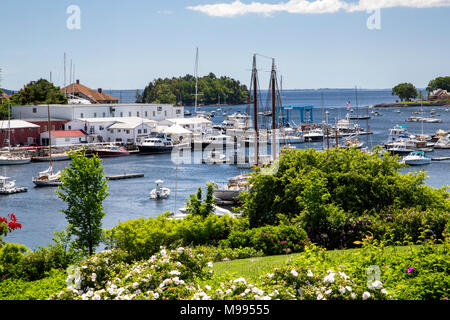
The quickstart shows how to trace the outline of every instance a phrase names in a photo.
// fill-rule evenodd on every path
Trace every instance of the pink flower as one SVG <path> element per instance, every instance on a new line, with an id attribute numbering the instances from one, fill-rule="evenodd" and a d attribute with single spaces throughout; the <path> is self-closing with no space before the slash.
<path id="1" fill-rule="evenodd" d="M 407 273 L 411 273 L 414 269 L 415 268 L 412 267 L 408 268 Z"/>

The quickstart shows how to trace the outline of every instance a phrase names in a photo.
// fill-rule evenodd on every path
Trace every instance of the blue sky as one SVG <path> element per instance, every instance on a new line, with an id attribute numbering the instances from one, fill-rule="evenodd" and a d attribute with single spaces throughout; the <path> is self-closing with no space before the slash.
<path id="1" fill-rule="evenodd" d="M 370 15 L 364 10 L 338 10 L 332 13 L 293 13 L 284 9 L 266 13 L 248 11 L 224 18 L 214 6 L 212 15 L 201 8 L 195 10 L 187 8 L 212 4 L 231 4 L 236 0 L 131 0 L 127 1 L 109 0 L 45 0 L 41 1 L 21 0 L 1 2 L 2 17 L 0 24 L 3 36 L 0 53 L 0 66 L 3 70 L 1 87 L 17 90 L 30 81 L 48 77 L 51 71 L 54 84 L 63 86 L 63 54 L 67 54 L 67 75 L 72 61 L 75 66 L 75 77 L 91 88 L 128 89 L 144 88 L 153 78 L 179 76 L 194 72 L 195 48 L 199 47 L 199 76 L 210 72 L 235 78 L 248 85 L 253 52 L 275 58 L 279 71 L 283 76 L 283 87 L 287 89 L 332 88 L 389 88 L 401 82 L 411 82 L 419 87 L 425 87 L 430 79 L 450 74 L 450 42 L 447 37 L 450 26 L 450 2 L 445 0 L 427 0 L 441 3 L 440 7 L 420 8 L 422 0 L 411 0 L 415 5 L 408 8 L 396 6 L 381 9 L 381 30 L 369 30 L 365 24 Z M 70 15 L 65 12 L 70 5 L 78 5 L 81 11 L 81 30 L 69 30 L 65 24 Z M 261 85 L 265 88 L 271 63 L 268 59 L 258 58 Z M 254 1 L 268 5 L 305 2 L 305 0 L 241 0 L 237 4 L 244 7 Z M 345 0 L 324 0 L 332 4 L 342 4 Z M 397 0 L 382 0 L 393 3 Z"/>

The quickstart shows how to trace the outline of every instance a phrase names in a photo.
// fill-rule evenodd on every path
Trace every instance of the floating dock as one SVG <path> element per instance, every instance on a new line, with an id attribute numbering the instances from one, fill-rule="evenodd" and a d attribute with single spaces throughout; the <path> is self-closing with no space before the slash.
<path id="1" fill-rule="evenodd" d="M 28 190 L 28 188 L 26 187 L 14 187 L 16 188 L 5 190 L 0 190 L 0 194 L 2 195 L 6 195 L 20 193 L 27 192 Z"/>
<path id="2" fill-rule="evenodd" d="M 142 173 L 126 173 L 119 175 L 108 176 L 106 177 L 110 180 L 119 180 L 128 179 L 139 178 L 144 177 L 144 174 Z"/>
<path id="3" fill-rule="evenodd" d="M 450 156 L 446 156 L 444 157 L 440 157 L 432 158 L 432 161 L 441 161 L 450 160 Z"/>

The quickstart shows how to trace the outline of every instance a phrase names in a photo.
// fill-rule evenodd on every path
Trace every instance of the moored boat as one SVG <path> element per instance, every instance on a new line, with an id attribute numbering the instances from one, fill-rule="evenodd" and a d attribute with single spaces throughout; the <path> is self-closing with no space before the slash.
<path id="1" fill-rule="evenodd" d="M 126 156 L 130 155 L 130 152 L 123 147 L 121 146 L 108 145 L 93 149 L 90 153 L 95 154 L 99 157 L 111 157 Z"/>
<path id="2" fill-rule="evenodd" d="M 402 161 L 403 162 L 408 165 L 423 165 L 430 164 L 432 159 L 424 155 L 424 153 L 420 151 L 413 151 L 408 155 L 403 158 Z"/>
<path id="3" fill-rule="evenodd" d="M 151 154 L 166 153 L 170 153 L 174 146 L 171 137 L 164 134 L 159 134 L 145 139 L 140 145 L 138 145 L 140 155 L 141 154 Z"/>
<path id="4" fill-rule="evenodd" d="M 0 194 L 6 195 L 24 192 L 27 192 L 28 188 L 24 187 L 16 187 L 15 182 L 15 180 L 9 180 L 10 178 L 8 177 L 0 176 Z"/>

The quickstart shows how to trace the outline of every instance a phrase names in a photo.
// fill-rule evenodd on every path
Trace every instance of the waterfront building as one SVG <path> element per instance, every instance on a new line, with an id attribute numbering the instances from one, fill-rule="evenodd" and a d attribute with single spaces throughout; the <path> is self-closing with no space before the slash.
<path id="1" fill-rule="evenodd" d="M 177 125 L 181 127 L 190 131 L 195 134 L 199 134 L 211 131 L 213 125 L 211 121 L 203 117 L 193 117 L 191 118 L 170 118 L 160 121 L 159 122 L 159 126 L 163 126 L 170 127 L 174 125 Z"/>
<path id="2" fill-rule="evenodd" d="M 48 119 L 40 118 L 31 118 L 29 119 L 21 119 L 23 120 L 39 126 L 39 133 L 41 134 L 49 130 L 55 131 L 56 130 L 65 130 L 65 124 L 69 121 L 67 120 L 52 118 L 50 120 L 50 129 L 49 127 L 49 123 Z"/>
<path id="3" fill-rule="evenodd" d="M 115 142 L 132 143 L 138 143 L 156 129 L 157 121 L 135 117 L 108 117 L 106 118 L 80 118 L 67 122 L 65 126 L 67 130 L 83 130 L 87 135 L 87 142 L 90 143 Z"/>
<path id="4" fill-rule="evenodd" d="M 178 119 L 184 117 L 184 106 L 175 106 L 168 104 L 81 104 L 40 105 L 12 106 L 12 117 L 16 119 L 38 118 L 47 119 L 48 115 L 48 107 L 52 118 L 67 120 L 71 121 L 77 119 L 100 118 L 121 117 L 119 118 L 135 117 L 159 121 L 167 119 Z"/>
<path id="5" fill-rule="evenodd" d="M 429 96 L 429 100 L 445 100 L 450 99 L 450 93 L 446 90 L 441 89 L 437 89 L 437 90 L 432 91 Z"/>
<path id="6" fill-rule="evenodd" d="M 86 134 L 80 130 L 56 130 L 54 131 L 50 131 L 52 146 L 61 146 L 74 145 L 87 142 L 86 138 Z M 41 134 L 41 145 L 49 145 L 49 130 Z"/>
<path id="7" fill-rule="evenodd" d="M 10 136 L 11 142 L 11 146 L 26 145 L 32 143 L 38 143 L 40 138 L 39 126 L 35 124 L 22 120 L 5 120 L 0 122 L 0 148 L 8 146 L 8 137 Z"/>
<path id="8" fill-rule="evenodd" d="M 96 90 L 89 88 L 81 84 L 79 80 L 76 80 L 76 82 L 68 85 L 60 90 L 68 97 L 72 98 L 72 99 L 76 98 L 83 99 L 87 101 L 92 104 L 115 104 L 119 103 L 119 99 L 116 98 L 104 92 L 102 88 L 99 88 Z"/>

